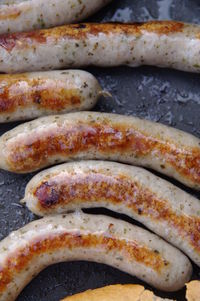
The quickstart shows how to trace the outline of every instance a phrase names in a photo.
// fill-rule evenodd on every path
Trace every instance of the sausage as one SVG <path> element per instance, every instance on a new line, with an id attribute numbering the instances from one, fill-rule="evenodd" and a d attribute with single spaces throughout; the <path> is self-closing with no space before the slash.
<path id="1" fill-rule="evenodd" d="M 157 297 L 150 291 L 145 289 L 143 286 L 139 285 L 134 285 L 128 284 L 130 285 L 112 285 L 92 290 L 89 290 L 85 292 L 71 296 L 67 297 L 61 301 L 114 301 L 170 301 L 169 299 L 165 299 L 158 297 Z"/>
<path id="2" fill-rule="evenodd" d="M 112 162 L 85 161 L 63 164 L 42 172 L 34 177 L 27 185 L 23 201 L 32 212 L 41 216 L 59 213 L 65 213 L 77 209 L 99 207 L 104 207 L 117 212 L 125 214 L 142 223 L 148 228 L 174 245 L 185 253 L 200 267 L 200 201 L 196 199 L 175 186 L 143 169 L 135 167 Z"/>
<path id="3" fill-rule="evenodd" d="M 19 33 L 0 36 L 0 72 L 13 73 L 17 72 L 45 70 L 87 66 L 92 65 L 104 67 L 109 67 L 123 65 L 134 67 L 142 65 L 153 65 L 161 67 L 168 67 L 185 71 L 196 72 L 200 72 L 200 26 L 171 21 L 152 21 L 154 22 L 130 24 L 84 24 L 68 25 L 51 29 L 46 29 L 24 33 Z"/>
<path id="4" fill-rule="evenodd" d="M 28 1 L 17 0 L 13 1 L 9 0 L 4 2 L 0 6 L 0 34 L 6 33 L 15 32 L 27 31 L 39 28 L 47 28 L 65 24 L 77 22 L 86 18 L 96 12 L 101 8 L 112 1 L 110 0 L 92 0 L 94 1 L 86 0 L 50 0 L 46 1 L 40 0 L 26 0 Z"/>
<path id="5" fill-rule="evenodd" d="M 88 72 L 77 70 L 70 70 L 68 71 L 55 71 L 7 75 L 0 75 L 0 123 L 19 120 L 31 119 L 45 115 L 49 115 L 57 113 L 65 113 L 70 111 L 91 109 L 96 103 L 98 98 L 102 91 L 98 81 Z"/>
<path id="6" fill-rule="evenodd" d="M 139 165 L 151 168 L 169 176 L 173 177 L 183 183 L 196 189 L 200 189 L 200 140 L 192 135 L 183 132 L 160 124 L 132 117 L 106 113 L 88 112 L 80 112 L 46 117 L 26 123 L 15 128 L 0 137 L 0 168 L 18 173 L 25 173 L 35 171 L 47 166 L 61 162 L 70 161 L 76 159 L 103 159 L 128 163 L 135 165 Z"/>
<path id="7" fill-rule="evenodd" d="M 0 300 L 5 301 L 11 301 L 15 299 L 24 287 L 43 269 L 52 264 L 65 261 L 86 260 L 107 264 L 133 275 L 163 291 L 176 291 L 183 287 L 186 282 L 190 279 L 192 271 L 192 266 L 188 258 L 175 248 L 171 246 L 160 238 L 140 228 L 119 220 L 105 216 L 98 216 L 79 213 L 67 215 L 60 215 L 53 217 L 47 217 L 36 221 L 13 233 L 0 243 Z"/>

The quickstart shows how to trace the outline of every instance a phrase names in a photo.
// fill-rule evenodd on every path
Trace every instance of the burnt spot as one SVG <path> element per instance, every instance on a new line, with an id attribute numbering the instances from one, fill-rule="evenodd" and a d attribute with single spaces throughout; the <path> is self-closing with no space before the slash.
<path id="1" fill-rule="evenodd" d="M 163 164 L 160 165 L 161 169 L 165 169 L 165 165 Z"/>
<path id="2" fill-rule="evenodd" d="M 4 48 L 5 50 L 10 51 L 15 47 L 16 43 L 15 39 L 11 36 L 13 35 L 2 34 L 1 36 L 0 34 L 0 47 Z"/>
<path id="3" fill-rule="evenodd" d="M 45 182 L 37 189 L 36 194 L 37 198 L 39 199 L 42 206 L 45 207 L 51 207 L 55 205 L 58 201 L 59 199 L 59 192 L 56 191 L 52 186 L 53 185 L 49 185 L 48 182 Z"/>
<path id="4" fill-rule="evenodd" d="M 40 95 L 36 93 L 34 97 L 34 103 L 39 104 L 41 104 L 41 96 Z"/>
<path id="5" fill-rule="evenodd" d="M 37 30 L 37 31 L 17 33 L 8 34 L 4 34 L 0 35 L 0 46 L 10 52 L 15 47 L 18 45 L 19 45 L 20 49 L 22 48 L 26 48 L 31 47 L 36 43 L 34 42 L 42 43 L 40 44 L 46 43 L 46 38 L 45 34 L 46 32 L 41 30 Z"/>
<path id="6" fill-rule="evenodd" d="M 73 26 L 75 27 L 73 28 L 78 29 L 85 29 L 86 28 L 86 24 L 77 24 Z"/>
<path id="7" fill-rule="evenodd" d="M 2 99 L 0 95 L 0 112 L 4 112 L 8 111 L 10 107 L 10 103 L 6 101 L 4 100 L 6 99 Z"/>

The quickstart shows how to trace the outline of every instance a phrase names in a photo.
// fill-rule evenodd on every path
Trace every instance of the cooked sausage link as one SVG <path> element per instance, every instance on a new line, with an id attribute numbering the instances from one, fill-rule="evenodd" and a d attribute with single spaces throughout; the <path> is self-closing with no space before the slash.
<path id="1" fill-rule="evenodd" d="M 37 117 L 59 113 L 65 113 L 73 111 L 89 110 L 95 105 L 102 90 L 97 80 L 88 72 L 77 70 L 64 70 L 62 71 L 56 71 L 42 72 L 28 73 L 13 75 L 0 75 L 0 123 L 21 120 L 32 119 Z"/>
<path id="2" fill-rule="evenodd" d="M 90 65 L 106 67 L 125 65 L 135 67 L 142 65 L 151 65 L 177 69 L 185 71 L 196 72 L 200 72 L 200 26 L 171 21 L 152 21 L 154 22 L 130 24 L 88 24 L 68 25 L 51 29 L 34 31 L 26 33 L 19 33 L 0 36 L 0 72 L 12 73 L 15 72 L 33 71 L 77 67 L 81 67 Z"/>
<path id="3" fill-rule="evenodd" d="M 131 117 L 113 114 L 90 112 L 80 112 L 63 115 L 51 116 L 39 119 L 19 126 L 0 137 L 0 167 L 7 170 L 19 173 L 31 172 L 56 163 L 68 161 L 76 159 L 103 159 L 128 163 L 148 167 L 172 177 L 187 185 L 197 189 L 200 189 L 200 148 L 199 139 L 191 135 L 175 129 L 156 123 Z"/>
<path id="4" fill-rule="evenodd" d="M 11 234 L 7 238 L 0 242 L 0 300 L 14 301 L 23 288 L 43 269 L 52 264 L 65 261 L 84 260 L 93 261 L 110 265 L 139 278 L 161 290 L 168 291 L 175 291 L 183 287 L 186 282 L 190 279 L 192 271 L 191 264 L 185 255 L 156 236 L 147 231 L 128 223 L 105 216 L 88 215 L 75 213 L 68 215 L 60 215 L 53 217 L 48 217 L 38 220 Z"/>

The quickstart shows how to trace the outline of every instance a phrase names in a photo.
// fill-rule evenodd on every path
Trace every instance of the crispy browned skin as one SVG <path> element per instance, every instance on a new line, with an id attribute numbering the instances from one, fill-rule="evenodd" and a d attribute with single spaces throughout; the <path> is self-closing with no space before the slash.
<path id="1" fill-rule="evenodd" d="M 173 209 L 165 199 L 161 199 L 149 189 L 141 187 L 139 183 L 133 182 L 125 175 L 116 176 L 106 174 L 102 171 L 101 173 L 80 174 L 76 175 L 72 173 L 58 176 L 55 175 L 52 179 L 48 180 L 48 177 L 33 193 L 38 200 L 42 211 L 55 208 L 65 204 L 74 203 L 82 203 L 84 208 L 84 202 L 94 202 L 98 208 L 98 200 L 108 202 L 111 204 L 118 205 L 126 203 L 130 210 L 142 216 L 148 216 L 155 221 L 162 221 L 176 228 L 183 239 L 187 238 L 193 248 L 200 254 L 200 247 L 199 243 L 200 239 L 200 218 L 188 216 L 183 214 L 179 215 Z"/>
<path id="2" fill-rule="evenodd" d="M 139 246 L 137 243 L 129 242 L 122 240 L 110 237 L 106 237 L 105 235 L 96 235 L 90 234 L 86 235 L 67 233 L 64 234 L 47 236 L 48 237 L 43 236 L 34 241 L 26 247 L 18 250 L 9 257 L 4 267 L 0 267 L 0 293 L 3 293 L 6 289 L 7 285 L 11 282 L 14 276 L 21 271 L 28 268 L 29 264 L 33 258 L 43 253 L 50 252 L 63 248 L 73 249 L 82 247 L 87 248 L 97 247 L 105 249 L 106 252 L 113 251 L 118 251 L 122 252 L 132 260 L 142 263 L 147 266 L 153 269 L 158 273 L 162 271 L 170 263 L 163 259 L 159 253 L 143 246 Z M 112 227 L 112 223 L 110 226 Z"/>
<path id="3" fill-rule="evenodd" d="M 166 34 L 182 32 L 184 28 L 184 24 L 180 22 L 166 21 L 154 21 L 146 23 L 135 23 L 125 24 L 113 23 L 97 24 L 93 23 L 89 24 L 86 23 L 73 25 L 69 25 L 58 27 L 48 30 L 43 29 L 26 33 L 17 33 L 5 35 L 0 35 L 0 46 L 4 47 L 6 50 L 11 51 L 15 46 L 19 45 L 20 49 L 30 47 L 32 47 L 32 41 L 38 42 L 42 44 L 47 42 L 48 39 L 52 39 L 56 41 L 63 37 L 79 39 L 85 37 L 90 34 L 94 35 L 98 35 L 100 33 L 110 34 L 111 33 L 121 33 L 127 35 L 132 34 L 136 35 L 140 35 L 144 31 L 153 32 L 159 34 Z"/>
<path id="4" fill-rule="evenodd" d="M 37 134 L 33 137 L 29 137 L 22 143 L 15 143 L 11 146 L 8 161 L 12 171 L 19 172 L 25 172 L 30 170 L 30 165 L 32 170 L 38 169 L 42 166 L 45 166 L 49 156 L 58 155 L 58 154 L 71 157 L 76 156 L 79 152 L 88 151 L 95 148 L 99 152 L 103 154 L 110 152 L 112 146 L 112 153 L 119 152 L 131 152 L 139 157 L 146 156 L 152 152 L 152 150 L 157 150 L 155 156 L 166 157 L 166 162 L 172 166 L 181 174 L 194 182 L 198 185 L 200 185 L 200 153 L 199 148 L 187 149 L 180 148 L 169 141 L 167 144 L 154 137 L 147 136 L 140 131 L 126 128 L 121 125 L 115 125 L 110 123 L 106 124 L 106 119 L 104 124 L 80 122 L 77 126 L 77 124 L 66 127 L 57 127 L 51 130 L 51 132 L 45 132 L 42 136 Z M 163 170 L 165 167 L 163 164 Z"/>
<path id="5" fill-rule="evenodd" d="M 63 80 L 57 79 L 34 78 L 30 78 L 25 74 L 13 75 L 4 76 L 0 75 L 0 113 L 11 113 L 20 107 L 24 108 L 29 106 L 34 105 L 41 109 L 54 110 L 62 110 L 68 105 L 78 106 L 81 102 L 81 97 L 79 91 L 75 89 L 66 89 L 66 84 Z"/>

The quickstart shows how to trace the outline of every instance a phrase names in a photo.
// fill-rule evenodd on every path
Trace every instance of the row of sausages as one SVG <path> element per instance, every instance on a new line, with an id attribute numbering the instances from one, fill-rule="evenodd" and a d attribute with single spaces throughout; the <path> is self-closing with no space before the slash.
<path id="1" fill-rule="evenodd" d="M 5 300 L 14 300 L 26 284 L 47 265 L 65 260 L 90 260 L 105 263 L 127 272 L 164 291 L 174 291 L 180 289 L 190 279 L 192 272 L 192 265 L 185 255 L 161 239 L 147 231 L 127 223 L 104 216 L 96 216 L 79 213 L 59 215 L 82 208 L 103 207 L 108 208 L 116 212 L 123 213 L 137 220 L 188 255 L 196 264 L 200 266 L 200 251 L 199 247 L 200 235 L 200 205 L 198 200 L 169 183 L 138 167 L 104 161 L 87 161 L 68 163 L 54 167 L 35 176 L 27 186 L 25 196 L 22 202 L 27 204 L 28 208 L 39 216 L 48 216 L 34 222 L 12 234 L 0 243 L 2 269 L 0 273 L 2 280 L 0 290 Z M 177 174 L 180 181 L 199 189 L 199 139 L 169 127 L 130 117 L 94 112 L 80 112 L 42 118 L 19 126 L 1 137 L 1 167 L 18 172 L 27 172 L 60 162 L 78 159 L 103 159 L 119 161 L 150 167 L 170 175 Z M 194 159 L 194 153 L 197 153 L 197 158 L 192 168 L 188 158 Z M 153 149 L 150 143 L 146 137 L 153 141 Z M 191 176 L 198 182 L 191 181 Z M 162 146 L 168 146 L 165 150 Z"/>
<path id="2" fill-rule="evenodd" d="M 141 168 L 146 167 L 171 177 L 192 188 L 200 191 L 200 140 L 190 134 L 156 123 L 134 117 L 84 111 L 91 109 L 104 92 L 95 78 L 87 72 L 76 70 L 50 71 L 48 70 L 91 65 L 102 66 L 128 65 L 135 67 L 143 64 L 174 68 L 182 70 L 199 72 L 200 34 L 200 27 L 176 22 L 154 22 L 143 24 L 88 24 L 68 25 L 29 32 L 20 32 L 34 28 L 50 27 L 80 20 L 111 1 L 68 1 L 68 14 L 63 7 L 66 1 L 49 1 L 45 4 L 40 0 L 21 2 L 17 1 L 12 5 L 9 1 L 0 7 L 0 22 L 2 33 L 15 31 L 19 32 L 0 35 L 0 72 L 8 73 L 38 71 L 34 73 L 0 75 L 0 122 L 32 119 L 46 115 L 50 115 L 18 126 L 0 137 L 0 168 L 17 173 L 26 173 L 39 170 L 57 163 L 81 160 L 90 160 L 63 164 L 37 174 L 28 184 L 23 201 L 33 213 L 44 217 L 12 233 L 0 243 L 0 300 L 13 301 L 31 279 L 47 266 L 54 263 L 69 260 L 87 260 L 108 264 L 137 277 L 162 291 L 175 291 L 180 289 L 191 279 L 192 267 L 188 257 L 200 267 L 200 203 L 197 199 L 164 180 Z M 143 229 L 107 216 L 87 215 L 76 209 L 104 207 L 116 212 L 122 213 L 138 221 L 163 238 L 161 238 Z M 52 115 L 58 113 L 69 113 L 62 115 Z M 41 16 L 38 22 L 38 12 Z"/>

